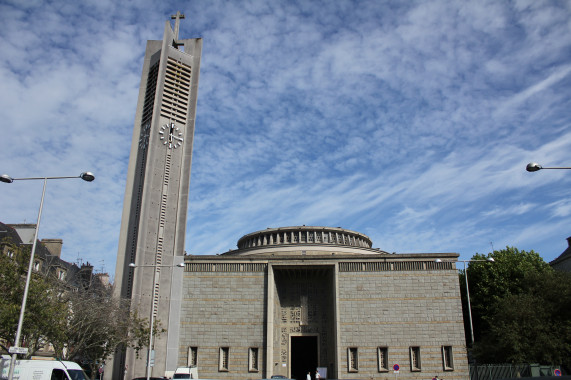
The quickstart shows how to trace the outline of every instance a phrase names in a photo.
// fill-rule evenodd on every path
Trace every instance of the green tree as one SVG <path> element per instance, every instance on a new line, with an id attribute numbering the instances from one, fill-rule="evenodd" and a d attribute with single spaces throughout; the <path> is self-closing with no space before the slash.
<path id="1" fill-rule="evenodd" d="M 534 362 L 550 364 L 562 364 L 569 368 L 571 363 L 571 273 L 551 271 L 543 274 L 533 273 L 525 274 L 526 282 L 525 290 L 518 294 L 512 294 L 505 297 L 502 302 L 496 304 L 489 318 L 490 326 L 489 333 L 484 336 L 483 342 L 487 344 L 487 352 L 491 353 L 491 349 L 495 350 L 494 357 L 503 357 L 505 362 Z"/>
<path id="2" fill-rule="evenodd" d="M 494 263 L 480 262 L 471 262 L 467 268 L 468 274 L 475 338 L 474 353 L 479 362 L 494 363 L 510 362 L 514 363 L 535 362 L 546 364 L 570 364 L 571 350 L 571 274 L 556 272 L 534 251 L 526 252 L 513 247 L 507 247 L 503 250 L 495 251 L 487 256 L 476 254 L 471 260 L 484 260 L 489 257 L 494 258 Z M 461 273 L 461 285 L 464 289 L 464 273 Z"/>
<path id="3" fill-rule="evenodd" d="M 2 296 L 0 300 L 0 341 L 4 350 L 8 347 L 16 344 L 15 339 L 19 318 L 30 254 L 29 249 L 10 244 L 4 244 L 5 254 L 0 254 L 0 292 Z M 45 333 L 53 327 L 52 321 L 65 316 L 66 312 L 65 307 L 57 302 L 57 294 L 53 293 L 49 282 L 37 274 L 33 274 L 30 281 L 21 337 L 22 345 L 29 348 L 28 356 L 32 355 L 45 344 Z"/>
<path id="4" fill-rule="evenodd" d="M 43 274 L 33 273 L 31 278 L 22 333 L 22 346 L 28 347 L 28 357 L 33 355 L 46 344 L 52 344 L 56 357 L 89 365 L 92 374 L 97 373 L 97 366 L 101 364 L 119 347 L 131 347 L 138 351 L 147 347 L 149 334 L 149 321 L 131 311 L 128 300 L 119 300 L 112 297 L 112 290 L 95 281 L 83 286 L 81 281 L 64 282 L 56 278 L 55 274 L 47 270 Z M 0 324 L 0 347 L 6 351 L 14 344 L 30 255 L 29 248 L 4 241 L 0 245 Z M 157 320 L 154 333 L 159 336 L 164 331 Z"/>
<path id="5" fill-rule="evenodd" d="M 127 301 L 113 298 L 109 289 L 97 288 L 78 289 L 72 292 L 66 291 L 61 292 L 59 301 L 67 305 L 69 311 L 65 318 L 55 321 L 56 325 L 45 338 L 53 345 L 57 357 L 67 360 L 75 360 L 89 366 L 92 374 L 96 374 L 98 365 L 105 363 L 106 359 L 120 346 L 129 346 L 134 348 L 137 352 L 148 344 L 148 320 L 141 318 L 135 313 L 131 312 Z"/>

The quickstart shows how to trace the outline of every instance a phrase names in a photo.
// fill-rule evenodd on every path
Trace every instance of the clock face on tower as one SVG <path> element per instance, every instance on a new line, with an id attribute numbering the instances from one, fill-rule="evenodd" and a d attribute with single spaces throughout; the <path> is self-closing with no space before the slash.
<path id="1" fill-rule="evenodd" d="M 144 149 L 147 147 L 149 140 L 150 122 L 147 122 L 142 126 L 141 131 L 141 135 L 139 141 L 139 147 L 140 149 Z"/>
<path id="2" fill-rule="evenodd" d="M 160 127 L 159 133 L 161 142 L 162 141 L 163 145 L 167 145 L 169 149 L 173 148 L 177 148 L 182 145 L 183 139 L 183 135 L 179 128 L 172 122 L 171 122 Z"/>

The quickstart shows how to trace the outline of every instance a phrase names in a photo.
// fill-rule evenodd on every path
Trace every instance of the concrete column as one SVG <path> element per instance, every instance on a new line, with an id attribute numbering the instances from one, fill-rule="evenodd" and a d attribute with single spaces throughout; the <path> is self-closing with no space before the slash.
<path id="1" fill-rule="evenodd" d="M 267 328 L 266 335 L 266 353 L 265 378 L 269 379 L 273 375 L 274 367 L 273 365 L 274 361 L 273 355 L 274 347 L 274 307 L 274 302 L 275 282 L 273 269 L 272 265 L 268 263 L 267 270 L 267 305 L 266 324 Z"/>
<path id="2" fill-rule="evenodd" d="M 337 349 L 335 355 L 335 373 L 327 376 L 329 377 L 338 379 L 340 376 L 340 363 L 342 359 L 343 348 L 340 344 L 340 328 L 339 323 L 340 319 L 339 300 L 339 263 L 336 261 L 334 269 L 334 285 L 333 289 L 334 293 L 334 329 L 333 327 L 334 335 L 335 346 Z"/>

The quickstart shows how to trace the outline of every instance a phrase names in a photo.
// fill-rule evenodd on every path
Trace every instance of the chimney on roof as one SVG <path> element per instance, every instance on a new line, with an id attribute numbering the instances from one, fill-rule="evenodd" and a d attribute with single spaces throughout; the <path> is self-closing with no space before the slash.
<path id="1" fill-rule="evenodd" d="M 98 273 L 97 272 L 96 277 L 98 277 L 100 281 L 103 286 L 108 287 L 110 286 L 110 278 L 108 273 Z"/>
<path id="2" fill-rule="evenodd" d="M 41 242 L 47 249 L 51 255 L 56 256 L 61 259 L 61 252 L 63 243 L 63 239 L 42 239 Z"/>

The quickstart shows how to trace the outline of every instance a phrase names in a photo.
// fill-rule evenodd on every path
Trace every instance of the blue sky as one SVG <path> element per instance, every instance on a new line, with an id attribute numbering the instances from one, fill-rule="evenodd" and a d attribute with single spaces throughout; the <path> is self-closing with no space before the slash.
<path id="1" fill-rule="evenodd" d="M 534 160 L 545 166 L 571 166 L 571 1 L 287 1 L 283 0 L 135 1 L 98 0 L 74 1 L 0 1 L 0 140 L 0 172 L 16 177 L 76 175 L 89 169 L 98 177 L 91 184 L 76 180 L 49 181 L 39 237 L 64 239 L 63 259 L 89 261 L 99 270 L 114 273 L 121 214 L 136 103 L 146 40 L 161 40 L 165 21 L 178 10 L 186 14 L 180 28 L 180 38 L 203 37 L 203 45 L 186 243 L 189 254 L 215 254 L 234 249 L 240 236 L 265 228 L 306 224 L 347 228 L 367 234 L 375 247 L 390 252 L 458 252 L 462 259 L 508 246 L 538 251 L 547 262 L 565 251 L 571 231 L 571 170 L 524 171 L 527 163 Z M 41 180 L 0 184 L 0 221 L 7 223 L 35 223 L 41 194 Z"/>

